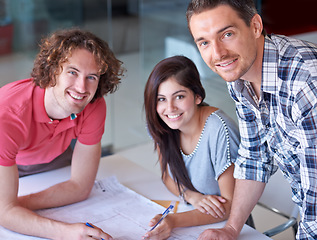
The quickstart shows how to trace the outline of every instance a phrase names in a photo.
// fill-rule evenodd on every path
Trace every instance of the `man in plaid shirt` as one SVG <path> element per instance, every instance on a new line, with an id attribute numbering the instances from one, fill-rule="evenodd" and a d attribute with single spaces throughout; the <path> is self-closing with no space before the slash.
<path id="1" fill-rule="evenodd" d="M 289 182 L 293 193 L 293 201 L 297 203 L 300 209 L 301 217 L 297 234 L 297 239 L 317 239 L 317 107 L 317 46 L 310 43 L 279 35 L 266 35 L 263 29 L 262 19 L 257 13 L 252 0 L 192 0 L 187 9 L 187 19 L 189 28 L 202 57 L 208 66 L 228 83 L 229 93 L 236 103 L 236 110 L 239 122 L 241 141 L 238 157 L 235 164 L 236 187 L 230 217 L 224 229 L 209 229 L 202 233 L 199 239 L 237 239 L 243 225 L 263 192 L 265 184 L 276 170 L 275 161 Z"/>

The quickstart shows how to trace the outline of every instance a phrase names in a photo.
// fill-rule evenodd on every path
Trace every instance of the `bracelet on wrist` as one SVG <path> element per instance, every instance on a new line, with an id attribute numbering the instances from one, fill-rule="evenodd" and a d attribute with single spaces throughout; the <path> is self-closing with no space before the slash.
<path id="1" fill-rule="evenodd" d="M 179 197 L 187 204 L 188 204 L 188 203 L 185 198 L 185 192 L 189 189 L 185 187 L 181 190 Z"/>

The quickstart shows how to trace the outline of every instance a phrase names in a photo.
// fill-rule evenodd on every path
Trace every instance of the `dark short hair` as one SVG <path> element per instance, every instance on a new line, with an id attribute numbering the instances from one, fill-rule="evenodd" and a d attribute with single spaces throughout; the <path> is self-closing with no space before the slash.
<path id="1" fill-rule="evenodd" d="M 76 49 L 83 49 L 87 50 L 93 54 L 100 70 L 99 71 L 100 77 L 98 87 L 94 97 L 92 100 L 93 101 L 109 93 L 116 91 L 124 72 L 121 61 L 116 58 L 106 42 L 90 32 L 75 28 L 72 29 L 62 30 L 57 31 L 47 38 L 42 39 L 40 46 L 40 51 L 36 57 L 31 75 L 34 83 L 42 88 L 45 88 L 49 86 L 55 86 L 56 82 L 56 76 L 60 74 L 62 70 L 62 66 Z"/>
<path id="2" fill-rule="evenodd" d="M 198 14 L 203 12 L 217 7 L 221 5 L 227 5 L 234 9 L 247 26 L 250 26 L 251 21 L 254 15 L 257 14 L 257 11 L 253 0 L 191 0 L 188 6 L 186 14 L 187 21 L 189 30 L 190 30 L 189 23 L 191 18 L 194 14 Z"/>

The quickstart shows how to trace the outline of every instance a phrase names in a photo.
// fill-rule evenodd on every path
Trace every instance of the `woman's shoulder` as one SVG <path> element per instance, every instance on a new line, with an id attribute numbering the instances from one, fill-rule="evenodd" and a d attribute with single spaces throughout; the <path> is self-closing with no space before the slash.
<path id="1" fill-rule="evenodd" d="M 202 106 L 202 117 L 204 121 L 202 122 L 206 122 L 209 117 L 210 116 L 215 112 L 219 110 L 220 109 L 212 106 Z"/>
<path id="2" fill-rule="evenodd" d="M 218 127 L 223 128 L 223 127 L 231 129 L 235 131 L 238 131 L 238 126 L 236 122 L 222 110 L 218 108 L 213 107 L 210 109 L 206 109 L 205 121 L 205 125 L 210 125 L 210 124 L 214 127 L 212 128 Z"/>
<path id="3" fill-rule="evenodd" d="M 226 121 L 228 117 L 221 109 L 214 107 L 208 106 L 204 106 L 203 109 L 202 114 L 205 125 L 209 123 L 207 122 L 215 122 L 215 121 L 220 123 L 222 122 L 226 122 Z"/>

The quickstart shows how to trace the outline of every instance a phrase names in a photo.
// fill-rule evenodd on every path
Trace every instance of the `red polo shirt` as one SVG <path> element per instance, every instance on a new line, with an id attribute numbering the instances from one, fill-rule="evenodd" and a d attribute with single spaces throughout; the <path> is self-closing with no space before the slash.
<path id="1" fill-rule="evenodd" d="M 44 96 L 45 90 L 33 84 L 32 79 L 25 79 L 8 84 L 0 89 L 0 165 L 5 166 L 10 166 L 15 164 L 24 165 L 30 165 L 50 162 L 66 150 L 72 139 L 78 139 L 82 144 L 91 145 L 98 143 L 103 135 L 106 115 L 106 104 L 104 98 L 99 98 L 93 103 L 88 104 L 82 112 L 76 115 L 78 117 L 71 121 L 70 117 L 60 120 L 51 121 L 45 110 L 44 103 Z"/>

